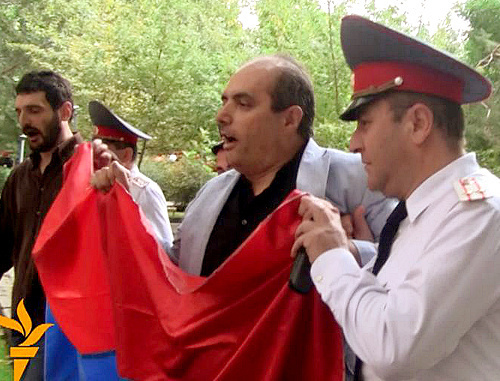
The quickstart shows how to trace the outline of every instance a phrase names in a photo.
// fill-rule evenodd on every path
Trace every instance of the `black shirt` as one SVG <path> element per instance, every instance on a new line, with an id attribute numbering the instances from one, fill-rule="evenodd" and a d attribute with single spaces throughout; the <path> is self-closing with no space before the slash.
<path id="1" fill-rule="evenodd" d="M 201 275 L 208 276 L 220 266 L 241 244 L 257 227 L 265 218 L 277 208 L 290 192 L 296 188 L 296 182 L 299 164 L 306 145 L 304 145 L 291 161 L 284 165 L 277 173 L 270 186 L 261 193 L 255 197 L 250 183 L 243 175 L 239 179 L 217 219 L 207 244 L 202 266 Z"/>

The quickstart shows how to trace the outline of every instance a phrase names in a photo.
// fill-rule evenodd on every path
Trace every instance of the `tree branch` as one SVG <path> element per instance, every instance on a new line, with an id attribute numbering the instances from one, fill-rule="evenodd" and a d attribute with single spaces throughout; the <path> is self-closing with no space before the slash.
<path id="1" fill-rule="evenodd" d="M 13 70 L 19 66 L 21 64 L 17 63 L 3 70 L 2 71 L 0 74 L 1 75 L 7 74 L 9 72 Z"/>
<path id="2" fill-rule="evenodd" d="M 493 49 L 494 50 L 481 60 L 479 62 L 476 66 L 478 68 L 483 68 L 489 66 L 496 56 L 496 58 L 500 58 L 500 44 L 499 44 Z"/>

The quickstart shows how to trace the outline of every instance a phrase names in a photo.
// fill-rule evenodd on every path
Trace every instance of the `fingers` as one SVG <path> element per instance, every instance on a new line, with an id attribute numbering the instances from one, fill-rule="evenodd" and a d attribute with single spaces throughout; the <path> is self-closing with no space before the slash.
<path id="1" fill-rule="evenodd" d="M 291 257 L 294 258 L 295 258 L 298 252 L 299 248 L 303 246 L 303 238 L 301 237 L 297 237 L 292 247 L 291 252 Z"/>
<path id="2" fill-rule="evenodd" d="M 300 237 L 310 231 L 314 229 L 317 225 L 311 220 L 303 220 L 298 226 L 296 230 L 295 235 L 296 239 Z"/>
<path id="3" fill-rule="evenodd" d="M 92 141 L 93 160 L 94 164 L 94 169 L 98 170 L 104 167 L 109 166 L 113 159 L 113 156 L 107 145 L 103 143 L 100 139 L 96 139 Z"/>
<path id="4" fill-rule="evenodd" d="M 92 142 L 93 157 L 94 165 L 94 169 L 97 170 L 107 166 L 110 166 L 113 161 L 118 161 L 116 154 L 110 150 L 108 146 L 99 139 L 94 139 Z"/>
<path id="5" fill-rule="evenodd" d="M 366 210 L 364 206 L 360 204 L 354 211 L 352 215 L 353 222 L 354 228 L 354 238 L 361 240 L 374 241 L 374 237 L 368 224 L 365 217 Z"/>
<path id="6" fill-rule="evenodd" d="M 129 170 L 120 164 L 116 161 L 113 161 L 109 167 L 104 167 L 94 172 L 91 178 L 91 185 L 95 188 L 105 193 L 109 191 L 113 185 L 115 181 L 117 181 L 124 186 L 127 191 L 129 190 L 129 182 L 130 174 Z"/>
<path id="7" fill-rule="evenodd" d="M 303 246 L 307 250 L 305 242 L 306 234 L 313 230 L 314 230 L 315 226 L 314 222 L 310 219 L 306 219 L 304 218 L 297 228 L 295 232 L 295 241 L 292 247 L 291 252 L 291 258 L 295 258 L 299 249 Z"/>
<path id="8" fill-rule="evenodd" d="M 314 237 L 315 231 L 317 224 L 310 220 L 303 220 L 299 225 L 296 230 L 295 235 L 295 241 L 292 247 L 291 252 L 291 256 L 293 259 L 297 255 L 299 248 L 303 247 L 307 250 L 309 246 L 311 236 Z"/>
<path id="9" fill-rule="evenodd" d="M 112 172 L 109 167 L 104 167 L 94 172 L 91 178 L 91 185 L 98 190 L 103 191 L 101 192 L 107 193 L 111 188 L 114 182 L 114 178 L 112 176 Z"/>
<path id="10" fill-rule="evenodd" d="M 353 214 L 353 218 L 354 220 L 359 222 L 363 221 L 366 223 L 364 216 L 366 212 L 366 208 L 362 205 L 360 205 L 354 210 Z"/>
<path id="11" fill-rule="evenodd" d="M 344 229 L 348 238 L 352 240 L 354 233 L 354 229 L 353 218 L 350 214 L 346 214 L 341 216 L 341 222 L 342 226 Z"/>
<path id="12" fill-rule="evenodd" d="M 124 186 L 127 191 L 129 191 L 129 185 L 130 173 L 128 169 L 127 169 L 116 161 L 113 161 L 110 166 L 110 172 L 112 172 L 112 176 L 110 176 L 112 179 L 117 181 Z"/>
<path id="13" fill-rule="evenodd" d="M 292 247 L 291 256 L 295 257 L 300 247 L 304 247 L 311 263 L 315 261 L 318 256 L 331 249 L 340 248 L 351 251 L 358 262 L 360 262 L 359 254 L 356 248 L 349 239 L 354 238 L 368 240 L 373 240 L 373 236 L 364 216 L 366 211 L 364 207 L 359 205 L 351 215 L 345 215 L 341 216 L 339 210 L 328 201 L 312 196 L 308 195 L 302 197 L 299 207 L 298 212 L 302 217 L 302 221 L 297 228 L 295 234 L 295 241 Z"/>
<path id="14" fill-rule="evenodd" d="M 298 212 L 303 218 L 303 220 L 312 220 L 320 222 L 325 222 L 331 219 L 335 215 L 339 215 L 340 211 L 329 202 L 323 199 L 318 198 L 310 195 L 302 196 L 298 211 Z"/>
<path id="15" fill-rule="evenodd" d="M 348 240 L 341 223 L 340 214 L 337 208 L 333 207 L 329 202 L 312 196 L 304 196 L 301 201 L 299 208 L 299 212 L 303 217 L 302 221 L 297 228 L 295 234 L 295 241 L 292 247 L 291 256 L 295 257 L 300 247 L 303 246 L 306 250 L 308 256 L 311 263 L 315 261 L 318 256 L 331 249 L 339 247 L 348 248 Z"/>

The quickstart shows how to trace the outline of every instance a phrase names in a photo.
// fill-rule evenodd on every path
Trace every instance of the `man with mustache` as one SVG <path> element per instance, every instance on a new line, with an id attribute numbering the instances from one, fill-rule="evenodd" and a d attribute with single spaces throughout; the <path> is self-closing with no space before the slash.
<path id="1" fill-rule="evenodd" d="M 314 92 L 309 77 L 299 63 L 289 56 L 273 55 L 256 58 L 246 63 L 232 76 L 222 95 L 222 104 L 216 118 L 227 161 L 232 169 L 209 181 L 200 191 L 188 207 L 182 224 L 178 229 L 178 237 L 170 254 L 172 260 L 188 273 L 208 276 L 227 259 L 230 255 L 275 208 L 282 202 L 289 192 L 296 188 L 327 199 L 336 205 L 345 213 L 353 213 L 355 236 L 359 238 L 370 236 L 370 229 L 377 237 L 394 204 L 366 187 L 366 179 L 359 156 L 331 149 L 320 148 L 312 138 L 314 114 Z M 115 177 L 127 187 L 127 170 L 115 161 L 110 166 L 95 173 L 93 183 L 96 188 L 108 190 Z M 358 261 L 365 264 L 374 254 L 373 245 L 363 241 L 353 241 L 350 246 Z M 95 157 L 103 157 L 104 150 L 97 145 Z"/>
<path id="2" fill-rule="evenodd" d="M 357 225 L 369 230 L 367 224 L 360 222 L 364 213 L 370 227 L 378 237 L 381 223 L 393 205 L 384 201 L 380 194 L 370 192 L 366 187 L 365 178 L 357 155 L 319 147 L 312 138 L 312 126 L 314 118 L 314 95 L 311 82 L 304 69 L 292 57 L 277 55 L 255 58 L 245 64 L 233 74 L 221 97 L 222 103 L 216 118 L 227 161 L 234 169 L 208 183 L 199 193 L 188 208 L 183 222 L 179 228 L 179 241 L 173 254 L 181 267 L 191 273 L 209 276 L 245 240 L 264 218 L 276 208 L 290 191 L 297 188 L 327 199 L 340 207 L 344 213 L 353 213 L 360 204 L 364 206 L 356 212 Z M 363 263 L 369 255 L 363 248 L 368 247 L 359 242 L 351 247 Z M 197 222 L 202 211 L 208 216 L 201 225 Z"/>
<path id="3" fill-rule="evenodd" d="M 15 108 L 20 126 L 28 141 L 31 151 L 30 156 L 12 171 L 4 186 L 0 201 L 0 234 L 2 245 L 0 252 L 0 274 L 4 273 L 13 266 L 15 271 L 12 299 L 12 314 L 16 319 L 16 308 L 22 299 L 35 327 L 45 321 L 45 296 L 39 280 L 36 268 L 31 256 L 31 251 L 44 217 L 62 186 L 63 166 L 73 153 L 75 146 L 82 141 L 81 135 L 71 132 L 70 124 L 73 114 L 73 104 L 71 87 L 68 81 L 57 73 L 50 71 L 42 71 L 25 74 L 16 86 Z M 35 380 L 43 380 L 43 348 L 40 348 L 35 358 L 31 359 L 27 369 L 24 374 L 24 379 Z M 11 345 L 15 346 L 24 341 L 24 337 L 12 330 Z M 43 339 L 36 345 L 43 346 Z"/>
<path id="4" fill-rule="evenodd" d="M 353 101 L 340 119 L 358 122 L 349 144 L 352 151 L 361 153 L 370 188 L 401 200 L 382 230 L 377 259 L 363 269 L 352 259 L 338 210 L 314 197 L 304 197 L 299 208 L 304 220 L 297 229 L 294 250 L 304 246 L 312 264 L 311 276 L 318 291 L 344 332 L 347 341 L 358 356 L 356 377 L 367 381 L 398 380 L 497 380 L 500 373 L 500 283 L 497 278 L 500 267 L 500 241 L 497 236 L 500 223 L 500 180 L 477 163 L 475 154 L 465 152 L 463 104 L 482 101 L 491 94 L 491 84 L 481 74 L 447 54 L 408 36 L 358 16 L 345 16 L 341 25 L 342 46 L 346 60 L 354 73 Z"/>

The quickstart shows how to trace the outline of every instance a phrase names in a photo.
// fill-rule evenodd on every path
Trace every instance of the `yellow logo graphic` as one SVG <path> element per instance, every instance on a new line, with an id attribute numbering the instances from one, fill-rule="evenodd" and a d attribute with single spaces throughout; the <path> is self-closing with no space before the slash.
<path id="1" fill-rule="evenodd" d="M 19 381 L 27 366 L 31 358 L 35 356 L 38 351 L 38 347 L 33 346 L 53 324 L 41 324 L 32 330 L 32 321 L 24 305 L 24 298 L 19 303 L 17 309 L 17 316 L 19 317 L 20 323 L 13 319 L 0 315 L 0 326 L 20 332 L 26 339 L 18 346 L 10 348 L 10 357 L 13 358 L 14 370 L 14 381 Z"/>

